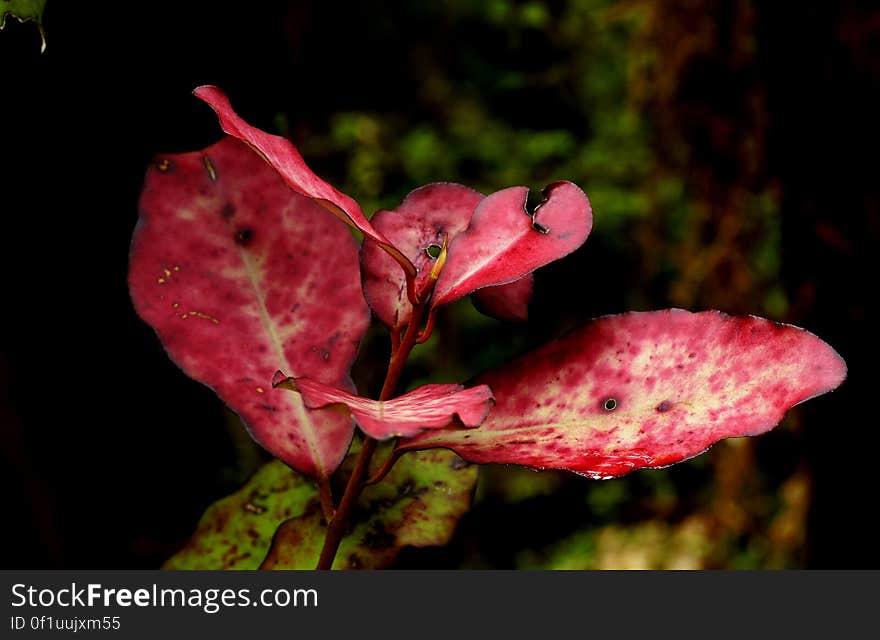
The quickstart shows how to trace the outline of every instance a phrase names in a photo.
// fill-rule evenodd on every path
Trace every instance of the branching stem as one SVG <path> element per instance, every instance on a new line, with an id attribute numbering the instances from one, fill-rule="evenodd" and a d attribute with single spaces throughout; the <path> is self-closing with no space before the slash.
<path id="1" fill-rule="evenodd" d="M 372 485 L 382 481 L 392 469 L 395 464 L 402 454 L 396 448 L 397 441 L 395 438 L 395 445 L 382 465 L 366 482 L 367 485 Z"/>
<path id="2" fill-rule="evenodd" d="M 338 507 L 328 525 L 327 533 L 316 569 L 322 570 L 331 568 L 341 542 L 347 531 L 350 515 L 362 491 L 366 485 L 365 480 L 369 465 L 378 443 L 374 438 L 366 437 Z M 392 398 L 403 371 L 406 361 L 417 341 L 419 329 L 426 305 L 422 303 L 413 306 L 411 317 L 404 336 L 399 346 L 392 354 L 384 383 L 379 398 L 380 402 Z"/>

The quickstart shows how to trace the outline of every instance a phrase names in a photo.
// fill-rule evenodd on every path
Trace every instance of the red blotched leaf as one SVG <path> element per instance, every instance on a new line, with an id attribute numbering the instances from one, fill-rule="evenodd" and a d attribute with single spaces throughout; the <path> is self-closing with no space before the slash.
<path id="1" fill-rule="evenodd" d="M 380 401 L 359 397 L 344 390 L 309 379 L 288 377 L 278 370 L 273 380 L 273 387 L 282 387 L 301 393 L 307 407 L 317 409 L 333 405 L 342 405 L 352 413 L 363 431 L 371 437 L 382 440 L 398 436 L 412 436 L 426 429 L 435 429 L 449 425 L 457 415 L 464 427 L 475 427 L 482 423 L 488 413 L 493 397 L 491 390 L 485 384 L 466 389 L 459 384 L 427 384 L 392 400 Z"/>
<path id="2" fill-rule="evenodd" d="M 451 183 L 433 183 L 416 189 L 408 195 L 396 210 L 377 212 L 371 221 L 375 228 L 404 253 L 416 268 L 415 290 L 420 299 L 424 299 L 433 284 L 430 277 L 438 252 L 444 243 L 452 243 L 456 237 L 467 229 L 478 206 L 485 198 L 483 194 L 462 185 Z M 371 242 L 362 246 L 362 261 L 365 295 L 377 318 L 392 329 L 406 327 L 411 315 L 412 306 L 408 298 L 405 277 L 393 259 Z M 516 281 L 495 287 L 486 287 L 475 293 L 477 305 L 486 314 L 508 320 L 523 320 L 527 318 L 528 303 L 533 289 L 533 277 L 529 274 Z M 460 260 L 455 253 L 449 251 L 444 270 Z M 530 219 L 520 211 L 516 212 L 526 223 Z"/>
<path id="3" fill-rule="evenodd" d="M 250 125 L 237 115 L 223 91 L 216 87 L 207 85 L 196 88 L 194 94 L 211 106 L 218 116 L 222 129 L 227 133 L 245 142 L 262 156 L 282 177 L 287 184 L 298 193 L 313 198 L 326 209 L 347 223 L 361 231 L 364 235 L 377 243 L 386 251 L 409 273 L 414 273 L 412 266 L 395 246 L 373 227 L 355 200 L 340 192 L 316 175 L 307 165 L 294 145 L 285 138 L 267 133 Z"/>
<path id="4" fill-rule="evenodd" d="M 581 189 L 572 183 L 563 181 L 552 184 L 544 190 L 545 199 L 530 216 L 525 208 L 529 190 L 525 187 L 513 187 L 494 193 L 483 200 L 474 213 L 468 228 L 450 243 L 448 260 L 436 284 L 432 301 L 432 308 L 446 304 L 483 287 L 513 282 L 540 267 L 571 253 L 585 241 L 592 227 L 592 213 L 590 203 Z"/>
<path id="5" fill-rule="evenodd" d="M 427 432 L 401 444 L 401 450 L 446 446 L 471 462 L 519 464 L 535 468 L 567 469 L 596 478 L 614 477 L 638 468 L 665 466 L 698 455 L 720 439 L 764 433 L 777 424 L 792 406 L 837 387 L 846 377 L 845 363 L 830 346 L 803 329 L 754 317 L 731 317 L 716 311 L 692 313 L 676 309 L 604 317 L 519 359 L 514 363 L 481 376 L 477 381 L 491 386 L 497 403 L 481 427 L 468 431 L 449 429 Z"/>
<path id="6" fill-rule="evenodd" d="M 370 315 L 359 286 L 357 245 L 345 225 L 324 213 L 314 201 L 291 191 L 270 167 L 238 140 L 229 137 L 201 151 L 162 157 L 148 170 L 140 203 L 140 217 L 131 246 L 129 286 L 137 313 L 156 330 L 170 357 L 189 375 L 213 388 L 243 419 L 256 440 L 291 467 L 311 476 L 328 476 L 343 459 L 355 428 L 350 417 L 334 412 L 310 412 L 296 395 L 272 390 L 272 374 L 280 367 L 330 384 L 351 387 L 348 373 Z"/>

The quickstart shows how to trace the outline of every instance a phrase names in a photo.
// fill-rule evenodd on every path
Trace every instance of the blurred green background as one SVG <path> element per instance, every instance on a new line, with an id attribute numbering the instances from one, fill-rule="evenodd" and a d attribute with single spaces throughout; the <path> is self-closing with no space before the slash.
<path id="1" fill-rule="evenodd" d="M 127 353 L 125 365 L 101 339 L 90 343 L 91 357 L 129 373 L 108 400 L 145 429 L 136 436 L 116 433 L 111 416 L 97 417 L 91 472 L 71 463 L 57 447 L 87 448 L 89 439 L 58 440 L 48 418 L 31 409 L 38 395 L 22 381 L 39 371 L 31 352 L 10 337 L 52 328 L 7 318 L 3 344 L 9 403 L 4 453 L 23 508 L 20 549 L 39 539 L 42 546 L 5 561 L 26 566 L 156 566 L 185 541 L 205 505 L 236 488 L 264 457 L 209 394 L 176 371 L 124 300 L 125 255 L 142 172 L 153 153 L 193 150 L 219 138 L 215 119 L 188 93 L 199 83 L 219 84 L 251 123 L 291 137 L 316 172 L 359 201 L 366 212 L 393 207 L 412 189 L 432 181 L 456 181 L 487 192 L 518 184 L 538 189 L 557 179 L 571 180 L 586 190 L 595 211 L 594 233 L 577 253 L 539 271 L 529 322 L 511 325 L 483 317 L 464 300 L 440 316 L 434 338 L 415 353 L 405 384 L 464 380 L 597 315 L 674 306 L 762 316 L 803 326 L 829 342 L 849 361 L 850 378 L 839 392 L 794 409 L 777 429 L 760 438 L 726 441 L 687 463 L 599 483 L 568 474 L 489 466 L 482 470 L 475 506 L 448 548 L 406 551 L 398 566 L 405 568 L 774 568 L 879 566 L 870 517 L 876 485 L 868 457 L 879 441 L 868 411 L 876 352 L 872 247 L 880 232 L 876 160 L 880 16 L 867 2 L 759 3 L 755 0 L 613 0 L 390 2 L 271 2 L 248 5 L 247 14 L 221 14 L 204 1 L 182 8 L 135 2 L 129 15 L 79 14 L 67 3 L 49 1 L 46 13 L 47 53 L 38 57 L 38 37 L 21 24 L 0 33 L 4 64 L 13 61 L 3 114 L 27 125 L 3 152 L 15 158 L 22 193 L 35 186 L 29 170 L 44 165 L 47 147 L 104 161 L 106 151 L 120 159 L 106 220 L 93 186 L 70 178 L 94 215 L 80 219 L 92 235 L 119 245 L 96 250 L 97 273 L 112 272 L 100 304 L 110 306 Z M 76 511 L 76 490 L 57 489 L 61 478 L 76 478 L 89 487 L 92 477 L 130 485 L 111 489 L 110 502 L 125 505 L 117 520 L 96 516 L 95 531 L 114 530 L 104 546 L 68 521 Z M 362 392 L 375 393 L 388 347 L 383 329 L 369 334 L 353 374 Z M 129 72 L 119 77 L 106 59 L 116 57 Z M 37 222 L 17 221 L 16 233 L 34 232 Z M 68 256 L 69 245 L 59 239 L 54 255 Z M 12 293 L 34 303 L 30 286 Z M 150 475 L 161 458 L 162 480 Z M 90 399 L 71 390 L 72 402 Z M 91 336 L 92 323 L 75 326 Z"/>

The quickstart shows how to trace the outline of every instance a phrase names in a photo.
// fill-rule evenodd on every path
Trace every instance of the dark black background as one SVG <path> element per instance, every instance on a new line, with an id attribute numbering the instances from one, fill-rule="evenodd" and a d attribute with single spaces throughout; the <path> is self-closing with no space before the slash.
<path id="1" fill-rule="evenodd" d="M 218 494 L 216 464 L 233 456 L 227 441 L 216 436 L 222 413 L 210 391 L 184 377 L 163 353 L 151 330 L 133 314 L 126 287 L 128 244 L 137 216 L 137 201 L 144 170 L 154 154 L 186 151 L 206 146 L 220 138 L 215 118 L 190 92 L 197 84 L 222 85 L 253 123 L 270 129 L 275 111 L 295 112 L 305 121 L 327 110 L 404 101 L 417 81 L 401 63 L 419 25 L 401 26 L 406 39 L 399 48 L 372 40 L 370 20 L 395 20 L 393 3 L 381 17 L 351 7 L 271 2 L 236 12 L 212 2 L 164 3 L 138 1 L 87 5 L 50 0 L 46 14 L 48 50 L 41 55 L 34 26 L 11 23 L 0 35 L 0 225 L 3 304 L 0 338 L 0 444 L 2 496 L 0 567 L 124 568 L 157 566 L 191 530 L 203 507 Z M 852 16 L 870 16 L 855 3 L 819 3 L 766 3 L 758 18 L 761 69 L 773 118 L 768 160 L 784 181 L 783 217 L 786 275 L 794 285 L 807 273 L 815 288 L 808 326 L 838 349 L 850 365 L 849 381 L 834 395 L 813 401 L 805 414 L 808 454 L 816 491 L 809 523 L 810 567 L 878 567 L 875 532 L 877 424 L 876 262 L 880 220 L 878 205 L 877 120 L 878 30 L 855 46 L 843 36 Z M 835 245 L 817 241 L 812 229 L 822 219 L 832 220 L 840 233 Z"/>

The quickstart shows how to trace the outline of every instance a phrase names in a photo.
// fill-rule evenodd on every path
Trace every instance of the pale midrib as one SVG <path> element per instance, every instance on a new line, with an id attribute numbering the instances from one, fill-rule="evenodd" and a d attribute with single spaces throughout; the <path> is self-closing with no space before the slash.
<path id="1" fill-rule="evenodd" d="M 558 422 L 553 423 L 545 422 L 537 422 L 533 424 L 497 429 L 490 429 L 476 428 L 450 434 L 437 433 L 435 436 L 418 441 L 421 442 L 429 442 L 433 440 L 440 441 L 460 441 L 465 445 L 474 443 L 484 438 L 494 439 L 499 435 L 522 435 L 524 431 L 532 429 L 561 429 L 576 427 L 587 427 L 592 420 L 586 419 Z M 476 436 L 476 440 L 469 438 L 466 440 L 461 436 L 468 435 Z M 477 433 L 482 429 L 484 433 Z"/>
<path id="2" fill-rule="evenodd" d="M 458 276 L 457 281 L 447 289 L 450 290 L 458 286 L 478 273 L 488 264 L 500 256 L 505 254 L 516 244 L 522 239 L 524 234 L 520 233 L 513 238 L 499 250 L 490 254 L 483 260 L 474 264 L 469 270 Z M 519 276 L 511 279 L 507 282 L 513 282 L 526 274 L 524 273 Z"/>
<path id="3" fill-rule="evenodd" d="M 255 292 L 261 322 L 269 336 L 273 347 L 279 359 L 285 367 L 285 372 L 296 375 L 284 352 L 282 343 L 278 335 L 273 321 L 265 305 L 264 299 L 265 295 L 259 284 L 255 270 L 243 248 L 237 247 L 251 285 Z M 311 422 L 302 401 L 295 402 L 291 397 L 292 404 L 296 406 L 303 434 L 312 453 L 319 476 L 324 475 L 325 465 L 316 441 L 314 432 L 311 427 Z M 282 214 L 282 221 L 286 221 L 286 207 Z"/>

